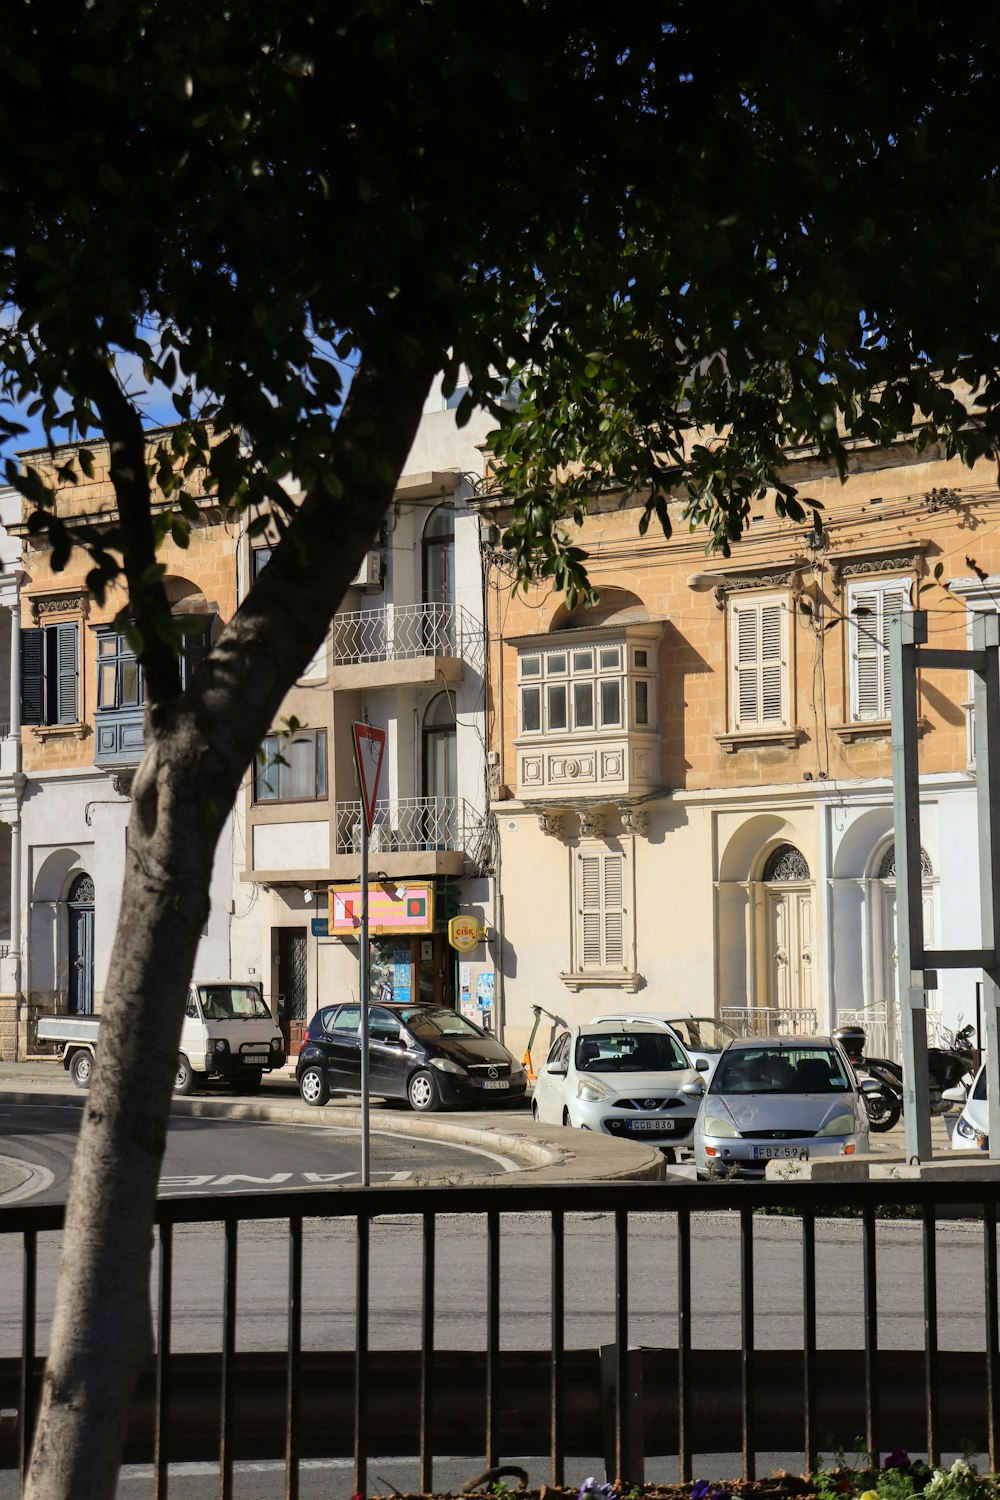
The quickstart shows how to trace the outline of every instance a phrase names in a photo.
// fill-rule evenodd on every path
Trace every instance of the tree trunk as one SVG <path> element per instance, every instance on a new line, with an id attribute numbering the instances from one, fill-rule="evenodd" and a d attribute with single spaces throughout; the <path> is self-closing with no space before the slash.
<path id="1" fill-rule="evenodd" d="M 432 370 L 360 370 L 332 441 L 333 469 L 345 487 L 342 501 L 317 492 L 306 495 L 286 536 L 185 694 L 147 710 L 146 752 L 134 784 L 122 902 L 102 1014 L 100 1043 L 71 1176 L 51 1343 L 26 1494 L 30 1500 L 111 1500 L 115 1492 L 131 1393 L 139 1368 L 152 1347 L 148 1296 L 153 1220 L 187 989 L 209 904 L 209 882 L 218 838 L 252 759 L 288 691 L 322 642 L 335 608 L 377 531 L 415 433 Z"/>

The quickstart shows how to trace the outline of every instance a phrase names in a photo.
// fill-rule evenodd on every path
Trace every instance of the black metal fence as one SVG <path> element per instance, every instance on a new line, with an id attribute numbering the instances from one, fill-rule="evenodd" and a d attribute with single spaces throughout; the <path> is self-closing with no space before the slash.
<path id="1" fill-rule="evenodd" d="M 366 1492 L 368 1454 L 419 1454 L 419 1487 L 433 1491 L 435 1454 L 481 1455 L 489 1468 L 527 1453 L 548 1453 L 551 1483 L 564 1484 L 567 1458 L 604 1449 L 613 1476 L 641 1479 L 644 1451 L 676 1454 L 681 1479 L 692 1478 L 694 1454 L 741 1452 L 744 1477 L 753 1478 L 759 1451 L 798 1451 L 809 1473 L 832 1433 L 848 1441 L 858 1432 L 875 1461 L 887 1442 L 927 1453 L 929 1462 L 971 1440 L 1000 1467 L 1000 1336 L 998 1332 L 997 1183 L 893 1182 L 870 1183 L 662 1184 L 430 1188 L 408 1187 L 162 1199 L 157 1209 L 156 1360 L 140 1381 L 129 1425 L 127 1459 L 154 1463 L 154 1494 L 165 1497 L 170 1461 L 217 1456 L 223 1497 L 232 1494 L 236 1458 L 284 1457 L 288 1500 L 296 1500 L 302 1457 L 354 1455 L 355 1489 Z M 61 1228 L 62 1208 L 22 1206 L 0 1214 L 2 1245 L 22 1237 L 21 1355 L 0 1362 L 0 1464 L 26 1471 L 41 1375 L 38 1351 L 39 1236 Z M 311 1222 L 347 1221 L 354 1241 L 353 1348 L 325 1351 L 303 1347 L 303 1317 L 322 1290 L 303 1290 L 303 1234 Z M 281 1221 L 287 1231 L 287 1326 L 271 1350 L 237 1350 L 237 1314 L 240 1232 L 250 1222 Z M 219 1225 L 223 1263 L 220 1347 L 195 1353 L 173 1351 L 175 1229 L 181 1225 Z M 419 1347 L 401 1351 L 370 1347 L 372 1223 L 386 1215 L 413 1219 L 421 1248 L 411 1279 Z M 600 1349 L 567 1345 L 567 1256 L 580 1216 L 607 1215 L 612 1248 L 607 1312 L 614 1336 Z M 543 1226 L 548 1251 L 547 1324 L 537 1349 L 513 1350 L 502 1343 L 501 1257 L 523 1230 L 525 1214 Z M 957 1214 L 972 1219 L 982 1273 L 980 1348 L 939 1348 L 939 1236 Z M 484 1318 L 478 1348 L 436 1348 L 436 1334 L 462 1292 L 451 1279 L 444 1292 L 437 1258 L 443 1219 L 471 1222 L 485 1238 Z M 732 1229 L 731 1291 L 738 1304 L 738 1337 L 731 1348 L 695 1347 L 691 1288 L 701 1234 L 721 1214 Z M 894 1244 L 879 1243 L 883 1215 L 903 1213 L 921 1251 L 920 1349 L 880 1346 L 880 1280 L 894 1277 Z M 831 1316 L 816 1253 L 850 1214 L 860 1250 L 862 1339 L 845 1348 L 817 1345 L 817 1319 Z M 637 1348 L 630 1304 L 630 1248 L 639 1216 L 649 1216 L 675 1250 L 658 1268 L 657 1293 L 673 1318 L 674 1347 Z M 795 1244 L 800 1275 L 788 1295 L 796 1333 L 787 1348 L 758 1347 L 757 1290 L 768 1270 L 758 1241 L 780 1214 L 782 1241 Z"/>

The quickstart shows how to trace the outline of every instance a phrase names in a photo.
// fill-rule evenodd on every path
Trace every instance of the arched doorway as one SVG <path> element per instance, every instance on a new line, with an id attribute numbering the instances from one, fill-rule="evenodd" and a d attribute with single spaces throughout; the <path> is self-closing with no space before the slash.
<path id="1" fill-rule="evenodd" d="M 872 922 L 873 971 L 878 992 L 876 999 L 884 1002 L 889 1055 L 897 1055 L 899 1043 L 899 1012 L 896 883 L 896 844 L 892 841 L 874 854 L 871 873 L 874 878 Z M 925 849 L 920 848 L 921 896 L 925 947 L 935 947 L 937 922 L 936 905 L 936 882 L 932 863 Z M 937 1006 L 929 1006 L 927 1016 L 929 1039 L 934 1039 L 940 1022 L 940 1012 Z"/>
<path id="2" fill-rule="evenodd" d="M 424 715 L 422 733 L 423 796 L 426 800 L 427 843 L 429 848 L 452 849 L 457 848 L 457 766 L 456 721 L 453 698 L 443 691 L 431 700 Z"/>
<path id="3" fill-rule="evenodd" d="M 94 1010 L 94 935 L 95 889 L 93 880 L 89 875 L 80 873 L 73 881 L 67 895 L 69 973 L 68 996 L 68 1013 L 76 1015 L 92 1015 Z"/>
<path id="4" fill-rule="evenodd" d="M 814 898 L 809 865 L 799 849 L 790 843 L 782 843 L 772 849 L 765 859 L 760 879 L 763 887 L 763 908 L 767 1003 L 770 1008 L 781 1011 L 809 1011 L 815 1016 L 816 1001 L 813 962 L 814 940 Z"/>
<path id="5" fill-rule="evenodd" d="M 454 654 L 453 606 L 455 601 L 454 513 L 450 505 L 436 507 L 427 520 L 422 537 L 422 589 L 424 608 L 425 647 L 431 655 L 449 656 Z"/>

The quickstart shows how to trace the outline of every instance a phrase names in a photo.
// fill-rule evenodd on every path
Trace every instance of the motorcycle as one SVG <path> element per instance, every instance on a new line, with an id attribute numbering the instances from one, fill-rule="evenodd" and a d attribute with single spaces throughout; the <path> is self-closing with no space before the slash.
<path id="1" fill-rule="evenodd" d="M 900 1119 L 903 1107 L 902 1077 L 900 1069 L 898 1079 L 893 1073 L 895 1065 L 885 1059 L 869 1058 L 864 1055 L 867 1038 L 864 1029 L 859 1026 L 845 1026 L 834 1030 L 833 1036 L 846 1054 L 855 1071 L 871 1079 L 880 1086 L 876 1089 L 865 1089 L 862 1094 L 872 1130 L 880 1133 L 890 1130 Z"/>
<path id="2" fill-rule="evenodd" d="M 942 1113 L 952 1104 L 965 1105 L 976 1069 L 972 1040 L 975 1028 L 970 1024 L 960 1028 L 952 1037 L 950 1045 L 928 1047 L 928 1068 L 932 1084 L 936 1086 L 940 1096 Z"/>

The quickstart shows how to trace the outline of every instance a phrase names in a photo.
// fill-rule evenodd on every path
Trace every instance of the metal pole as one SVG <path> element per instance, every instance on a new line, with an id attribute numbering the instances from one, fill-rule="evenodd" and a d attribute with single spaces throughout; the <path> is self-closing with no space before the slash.
<path id="1" fill-rule="evenodd" d="M 994 612 L 977 612 L 973 622 L 973 646 L 985 654 L 985 663 L 975 674 L 975 739 L 982 944 L 992 960 L 984 965 L 982 986 L 990 1157 L 1000 1158 L 1000 1001 L 1000 968 L 997 964 L 997 948 L 1000 937 L 1000 834 L 996 825 L 1000 810 L 1000 634 L 1000 620 Z"/>
<path id="2" fill-rule="evenodd" d="M 369 835 L 366 809 L 362 806 L 361 827 L 361 911 L 360 954 L 360 993 L 361 1099 L 362 1121 L 361 1141 L 362 1151 L 361 1170 L 362 1186 L 370 1187 L 370 1147 L 369 1134 L 370 1112 L 369 1077 L 369 989 L 370 985 L 368 872 L 369 860 Z"/>
<path id="3" fill-rule="evenodd" d="M 902 612 L 890 620 L 890 657 L 892 724 L 892 761 L 895 841 L 897 954 L 904 1092 L 904 1147 L 907 1160 L 927 1161 L 932 1158 L 927 1051 L 919 796 L 917 698 L 917 647 L 927 641 L 927 616 L 925 611 Z"/>

